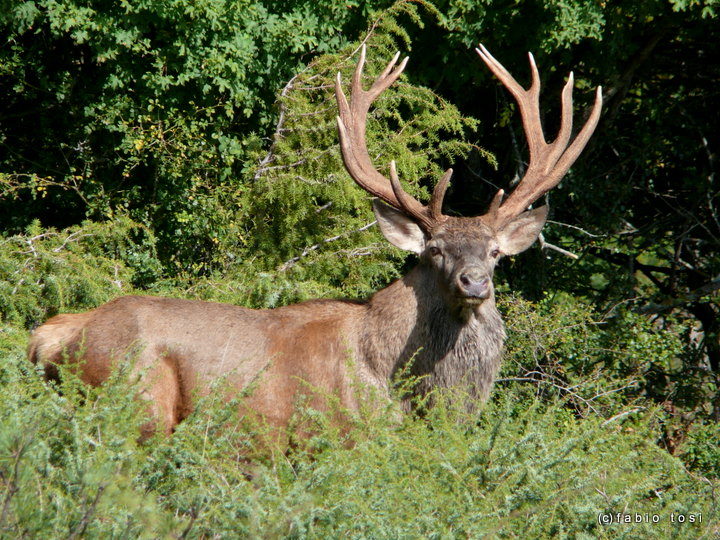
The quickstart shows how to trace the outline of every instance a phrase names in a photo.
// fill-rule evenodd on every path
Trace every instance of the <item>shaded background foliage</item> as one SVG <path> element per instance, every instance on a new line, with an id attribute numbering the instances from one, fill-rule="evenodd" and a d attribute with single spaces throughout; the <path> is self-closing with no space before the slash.
<path id="1" fill-rule="evenodd" d="M 59 311 L 88 309 L 122 293 L 147 292 L 228 301 L 253 307 L 272 307 L 316 296 L 367 296 L 402 273 L 414 261 L 385 243 L 374 226 L 366 194 L 355 187 L 341 165 L 335 130 L 334 77 L 339 70 L 348 81 L 361 40 L 369 46 L 368 80 L 398 50 L 412 56 L 404 77 L 377 102 L 368 130 L 370 152 L 381 171 L 394 158 L 408 191 L 422 198 L 447 166 L 455 169 L 445 211 L 463 215 L 479 214 L 499 187 L 508 189 L 525 168 L 525 138 L 513 103 L 471 50 L 482 41 L 522 83 L 529 80 L 526 51 L 533 51 L 543 79 L 545 126 L 549 139 L 558 126 L 558 96 L 569 69 L 575 70 L 577 122 L 587 110 L 595 86 L 604 85 L 605 112 L 590 145 L 559 187 L 549 194 L 552 213 L 544 232 L 544 244 L 501 264 L 499 288 L 509 327 L 508 358 L 498 387 L 524 403 L 565 409 L 594 429 L 606 419 L 648 414 L 642 432 L 708 478 L 720 475 L 720 310 L 720 226 L 717 178 L 720 60 L 718 1 L 530 1 L 322 1 L 196 0 L 189 2 L 10 1 L 0 13 L 0 186 L 0 313 L 6 328 L 1 336 L 17 360 L 26 331 Z M 4 384 L 29 384 L 19 359 L 0 378 Z M 333 524 L 342 510 L 295 523 L 309 532 L 319 523 Z M 198 502 L 176 501 L 181 514 L 192 521 Z M 186 485 L 169 470 L 158 485 Z M 17 456 L 24 443 L 10 441 L 7 455 Z M 572 433 L 584 425 L 554 418 Z"/>

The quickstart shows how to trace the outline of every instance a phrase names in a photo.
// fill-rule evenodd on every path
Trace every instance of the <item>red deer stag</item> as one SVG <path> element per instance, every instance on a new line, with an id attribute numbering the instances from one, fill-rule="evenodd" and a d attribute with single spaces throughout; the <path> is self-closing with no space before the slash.
<path id="1" fill-rule="evenodd" d="M 29 347 L 29 360 L 43 363 L 48 377 L 56 375 L 55 365 L 70 358 L 77 362 L 81 378 L 91 385 L 101 385 L 108 377 L 114 364 L 132 350 L 137 357 L 135 370 L 144 370 L 143 393 L 154 417 L 168 433 L 191 412 L 194 392 L 206 390 L 209 382 L 225 375 L 238 391 L 253 383 L 253 389 L 243 401 L 243 410 L 255 412 L 272 426 L 287 427 L 298 396 L 309 389 L 338 396 L 342 405 L 354 411 L 358 407 L 357 380 L 386 394 L 393 375 L 413 358 L 411 373 L 422 376 L 416 391 L 423 396 L 432 388 L 462 384 L 473 398 L 486 400 L 500 364 L 505 335 L 503 324 L 495 304 L 492 276 L 499 257 L 525 251 L 537 238 L 547 218 L 547 206 L 528 210 L 530 205 L 558 183 L 582 151 L 598 122 L 601 108 L 600 87 L 591 114 L 576 138 L 572 140 L 572 74 L 563 90 L 561 126 L 555 142 L 546 143 L 541 125 L 539 105 L 540 79 L 531 54 L 532 83 L 528 91 L 519 85 L 503 66 L 481 45 L 478 54 L 518 101 L 529 148 L 529 166 L 518 186 L 505 200 L 502 189 L 495 196 L 486 214 L 478 217 L 453 217 L 442 214 L 442 201 L 452 172 L 449 168 L 435 188 L 428 206 L 403 191 L 392 161 L 389 180 L 373 167 L 366 145 L 366 120 L 371 103 L 401 75 L 408 58 L 395 68 L 399 52 L 367 91 L 362 88 L 365 47 L 351 81 L 351 100 L 345 99 L 339 73 L 336 84 L 340 146 L 345 166 L 358 185 L 374 196 L 373 207 L 380 229 L 389 243 L 419 255 L 419 263 L 412 271 L 363 302 L 336 300 L 314 300 L 270 310 L 256 310 L 216 303 L 165 298 L 132 296 L 119 298 L 86 313 L 57 315 L 33 332 Z"/>

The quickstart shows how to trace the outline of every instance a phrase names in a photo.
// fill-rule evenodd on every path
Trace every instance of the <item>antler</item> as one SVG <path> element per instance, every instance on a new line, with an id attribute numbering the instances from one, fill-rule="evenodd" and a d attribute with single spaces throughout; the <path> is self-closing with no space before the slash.
<path id="1" fill-rule="evenodd" d="M 368 153 L 366 141 L 366 126 L 367 116 L 370 106 L 379 95 L 397 80 L 407 64 L 408 56 L 394 69 L 400 54 L 395 55 L 367 92 L 362 89 L 362 75 L 366 54 L 365 44 L 361 49 L 361 55 L 351 81 L 351 99 L 349 104 L 342 90 L 340 72 L 336 76 L 336 95 L 339 111 L 337 119 L 342 156 L 347 170 L 360 187 L 410 216 L 427 232 L 447 218 L 441 214 L 442 201 L 453 169 L 448 169 L 434 190 L 429 205 L 425 206 L 404 191 L 399 181 L 394 160 L 390 164 L 390 176 L 389 180 L 375 169 Z"/>
<path id="2" fill-rule="evenodd" d="M 530 89 L 524 89 L 481 43 L 476 51 L 490 69 L 516 99 L 520 110 L 528 143 L 530 156 L 529 164 L 525 174 L 518 185 L 503 203 L 502 198 L 504 193 L 502 189 L 496 195 L 487 214 L 497 229 L 501 228 L 528 208 L 527 207 L 557 185 L 581 153 L 597 125 L 602 107 L 602 87 L 597 87 L 595 103 L 587 121 L 575 139 L 570 143 L 573 117 L 572 102 L 573 76 L 572 71 L 562 92 L 561 123 L 557 138 L 551 143 L 546 143 L 540 118 L 539 104 L 540 84 L 538 70 L 532 55 L 528 52 L 532 76 Z"/>

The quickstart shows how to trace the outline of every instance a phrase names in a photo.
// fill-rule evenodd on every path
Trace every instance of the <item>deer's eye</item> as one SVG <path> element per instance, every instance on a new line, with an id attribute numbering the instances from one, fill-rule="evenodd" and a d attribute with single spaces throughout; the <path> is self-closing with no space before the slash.
<path id="1" fill-rule="evenodd" d="M 497 247 L 490 252 L 490 256 L 493 258 L 495 258 L 499 257 L 501 252 L 500 251 Z"/>
<path id="2" fill-rule="evenodd" d="M 441 251 L 438 247 L 434 246 L 430 246 L 429 249 L 429 251 L 430 255 L 434 257 L 437 256 L 441 255 L 442 252 Z"/>

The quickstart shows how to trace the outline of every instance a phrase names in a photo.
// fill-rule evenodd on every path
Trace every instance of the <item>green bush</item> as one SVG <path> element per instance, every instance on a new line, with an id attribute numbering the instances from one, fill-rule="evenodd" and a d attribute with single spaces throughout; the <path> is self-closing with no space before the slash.
<path id="1" fill-rule="evenodd" d="M 681 448 L 681 456 L 691 469 L 703 474 L 716 478 L 720 478 L 720 424 L 711 420 L 699 421 L 688 430 L 687 438 Z"/>
<path id="2" fill-rule="evenodd" d="M 511 378 L 520 378 L 531 387 L 530 393 L 539 396 L 565 397 L 573 403 L 573 407 L 582 414 L 589 412 L 611 414 L 614 406 L 627 406 L 638 398 L 649 399 L 681 393 L 683 388 L 707 383 L 703 374 L 687 375 L 685 380 L 660 381 L 652 378 L 657 371 L 670 372 L 681 369 L 684 351 L 683 326 L 669 319 L 664 326 L 659 326 L 646 318 L 626 310 L 618 310 L 612 314 L 600 314 L 586 302 L 565 293 L 557 293 L 536 303 L 529 302 L 516 296 L 500 297 L 500 305 L 509 329 L 507 345 L 508 360 L 502 373 Z"/>
<path id="3" fill-rule="evenodd" d="M 39 375 L 24 358 L 23 349 L 9 349 L 3 346 L 0 380 L 2 384 L 0 395 L 0 527 L 2 538 L 30 537 L 34 538 L 123 537 L 159 538 L 178 528 L 178 522 L 161 509 L 153 496 L 137 488 L 134 478 L 142 452 L 135 442 L 142 419 L 135 386 L 128 384 L 125 371 L 119 371 L 103 388 L 89 389 L 66 371 L 63 384 L 57 389 L 43 383 Z"/>
<path id="4" fill-rule="evenodd" d="M 132 291 L 134 285 L 154 283 L 163 273 L 155 253 L 155 238 L 148 229 L 126 218 L 120 217 L 105 223 L 86 222 L 82 225 L 59 231 L 52 229 L 42 229 L 38 222 L 33 222 L 24 233 L 0 239 L 0 315 L 3 321 L 28 326 L 37 325 L 58 312 L 92 308 L 118 295 Z"/>
<path id="5" fill-rule="evenodd" d="M 500 536 L 510 538 L 589 537 L 649 538 L 668 537 L 698 538 L 718 532 L 717 501 L 711 495 L 713 484 L 688 473 L 680 462 L 653 443 L 658 427 L 654 414 L 618 416 L 608 421 L 594 414 L 580 420 L 559 401 L 529 400 L 520 385 L 506 385 L 476 417 L 454 408 L 452 400 L 440 399 L 424 420 L 408 416 L 399 423 L 393 414 L 374 414 L 371 423 L 358 418 L 353 432 L 354 448 L 348 448 L 334 429 L 318 430 L 307 454 L 301 446 L 288 456 L 272 454 L 251 464 L 245 458 L 248 438 L 231 427 L 234 403 L 210 397 L 169 439 L 158 438 L 140 446 L 136 441 L 143 418 L 143 405 L 135 399 L 137 382 L 129 381 L 123 369 L 100 389 L 87 389 L 68 373 L 57 388 L 45 385 L 22 357 L 21 349 L 11 341 L 3 341 L 0 407 L 0 537 L 32 536 L 45 538 L 131 536 L 151 538 L 176 536 L 324 538 L 348 535 L 371 538 Z M 658 516 L 659 523 L 599 525 L 599 514 Z M 703 523 L 672 524 L 671 515 L 703 515 Z"/>

